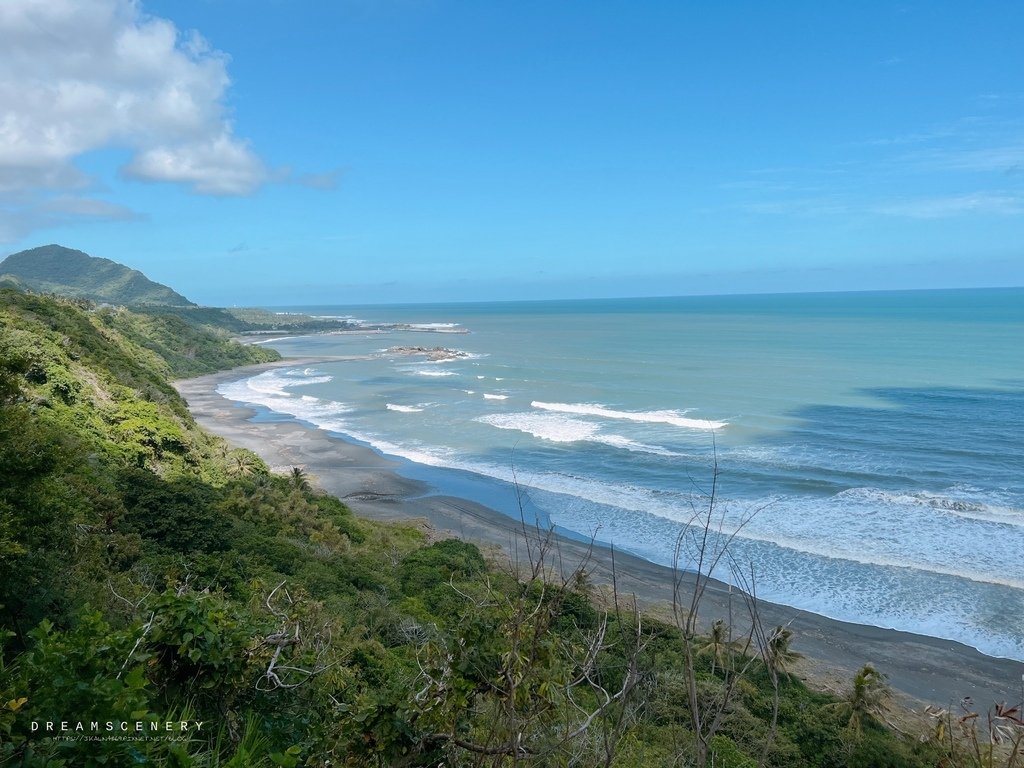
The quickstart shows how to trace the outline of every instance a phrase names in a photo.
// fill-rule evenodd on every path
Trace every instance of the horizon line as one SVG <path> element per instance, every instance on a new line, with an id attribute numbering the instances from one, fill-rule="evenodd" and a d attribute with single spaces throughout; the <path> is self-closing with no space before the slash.
<path id="1" fill-rule="evenodd" d="M 1007 291 L 1024 290 L 1024 285 L 1006 286 L 977 286 L 963 287 L 915 288 L 800 291 L 756 291 L 737 293 L 679 294 L 575 297 L 569 298 L 472 299 L 374 302 L 359 303 L 343 302 L 335 304 L 323 303 L 298 304 L 294 303 L 249 305 L 234 303 L 223 308 L 285 308 L 327 306 L 375 307 L 384 306 L 476 305 L 483 304 L 504 304 L 577 303 L 597 301 L 613 301 L 733 298 L 751 297 L 836 296 L 874 294 L 891 294 L 984 291 Z M 216 305 L 198 305 L 207 308 L 216 308 Z"/>

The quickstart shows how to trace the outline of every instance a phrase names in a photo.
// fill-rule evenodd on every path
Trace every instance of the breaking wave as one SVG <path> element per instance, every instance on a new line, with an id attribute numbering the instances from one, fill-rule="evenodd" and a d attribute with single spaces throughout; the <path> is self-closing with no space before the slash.
<path id="1" fill-rule="evenodd" d="M 554 412 L 625 420 L 644 423 L 661 423 L 689 429 L 716 430 L 727 426 L 729 422 L 690 418 L 683 415 L 689 411 L 667 410 L 641 411 L 624 411 L 614 410 L 598 404 L 571 404 L 534 401 L 530 404 L 535 408 Z"/>

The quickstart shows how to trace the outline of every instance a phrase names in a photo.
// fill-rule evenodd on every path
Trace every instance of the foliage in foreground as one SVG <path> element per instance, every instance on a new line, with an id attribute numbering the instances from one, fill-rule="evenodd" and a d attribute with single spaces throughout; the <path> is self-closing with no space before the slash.
<path id="1" fill-rule="evenodd" d="M 707 739 L 708 762 L 720 768 L 975 765 L 960 739 L 904 740 L 876 719 L 882 679 L 865 670 L 845 701 L 814 692 L 780 668 L 791 655 L 785 633 L 766 634 L 767 655 L 732 647 L 723 625 L 705 638 L 590 599 L 583 569 L 554 578 L 534 561 L 521 571 L 489 565 L 475 546 L 454 539 L 428 544 L 418 529 L 360 521 L 340 501 L 311 489 L 302 472 L 273 476 L 259 459 L 200 432 L 165 377 L 180 368 L 156 325 L 77 304 L 12 293 L 0 293 L 0 643 L 0 763 L 27 766 L 155 765 L 164 766 L 692 765 L 699 755 L 690 712 L 694 705 L 722 713 L 720 725 Z M 97 722 L 102 740 L 45 728 Z"/>

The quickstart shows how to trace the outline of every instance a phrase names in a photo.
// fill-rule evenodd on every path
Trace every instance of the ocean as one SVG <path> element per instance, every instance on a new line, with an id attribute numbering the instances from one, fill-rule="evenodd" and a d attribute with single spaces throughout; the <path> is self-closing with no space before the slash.
<path id="1" fill-rule="evenodd" d="M 274 340 L 271 345 L 289 357 L 345 356 L 349 359 L 278 369 L 223 384 L 219 391 L 232 400 L 258 407 L 258 418 L 294 418 L 402 459 L 400 471 L 443 492 L 474 499 L 515 517 L 523 513 L 568 534 L 597 539 L 657 563 L 687 567 L 694 515 L 708 509 L 713 484 L 715 541 L 729 546 L 714 575 L 729 582 L 754 573 L 758 597 L 839 619 L 961 641 L 991 655 L 1024 660 L 1024 289 L 961 290 L 346 307 L 296 307 L 288 310 L 409 326 L 382 333 L 368 330 Z M 426 356 L 394 351 L 394 347 L 440 347 L 460 353 Z"/>

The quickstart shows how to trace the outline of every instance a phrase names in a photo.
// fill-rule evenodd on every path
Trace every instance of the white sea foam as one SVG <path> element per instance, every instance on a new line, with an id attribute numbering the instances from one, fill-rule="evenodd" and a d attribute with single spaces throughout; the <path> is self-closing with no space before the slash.
<path id="1" fill-rule="evenodd" d="M 276 412 L 286 414 L 319 426 L 330 423 L 340 430 L 344 423 L 339 417 L 352 409 L 344 403 L 307 396 L 294 397 L 287 389 L 293 387 L 330 381 L 332 377 L 315 375 L 304 377 L 301 371 L 280 372 L 276 370 L 270 370 L 253 377 L 222 383 L 217 389 L 218 393 L 229 399 L 248 404 L 262 406 Z"/>
<path id="2" fill-rule="evenodd" d="M 600 429 L 597 425 L 572 418 L 541 414 L 514 413 L 510 414 L 491 414 L 478 417 L 473 420 L 490 425 L 500 429 L 516 430 L 530 434 L 540 439 L 561 443 L 568 443 L 594 439 Z"/>
<path id="3" fill-rule="evenodd" d="M 268 339 L 263 339 L 251 342 L 251 343 L 255 345 L 259 345 L 282 341 L 297 338 L 293 336 L 282 336 L 280 337 L 276 336 Z"/>
<path id="4" fill-rule="evenodd" d="M 493 400 L 504 400 L 508 399 L 509 395 L 500 394 L 484 393 L 483 395 L 484 399 Z"/>
<path id="5" fill-rule="evenodd" d="M 1019 591 L 984 579 L 976 580 L 940 573 L 936 569 L 908 567 L 906 562 L 887 567 L 808 553 L 799 545 L 793 549 L 771 543 L 737 537 L 730 550 L 740 564 L 749 563 L 757 573 L 759 597 L 811 611 L 840 620 L 894 628 L 952 639 L 975 646 L 982 652 L 1024 660 L 1024 648 L 1019 635 L 1005 630 L 1006 607 L 1019 605 Z M 644 489 L 591 482 L 583 478 L 529 475 L 520 471 L 518 479 L 532 501 L 550 511 L 552 522 L 612 542 L 647 559 L 667 565 L 672 565 L 672 545 L 692 511 L 680 498 L 669 504 Z M 667 511 L 681 522 L 674 525 L 661 518 Z M 728 568 L 715 574 L 728 580 Z M 547 497 L 544 491 L 548 488 L 558 496 Z"/>
<path id="6" fill-rule="evenodd" d="M 772 545 L 788 550 L 797 555 L 808 555 L 867 566 L 912 570 L 924 574 L 939 574 L 983 584 L 995 584 L 1024 590 L 1024 581 L 1010 573 L 992 568 L 962 568 L 950 563 L 937 563 L 925 558 L 893 555 L 833 545 L 820 537 L 790 536 L 772 530 L 774 520 L 759 520 L 763 525 L 757 526 L 759 519 L 755 514 L 752 520 L 741 526 L 741 519 L 748 514 L 746 506 L 733 501 L 721 500 L 724 522 L 721 533 L 725 535 L 735 534 L 738 540 Z M 568 494 L 599 504 L 634 512 L 645 513 L 676 525 L 691 523 L 694 511 L 683 496 L 662 497 L 647 489 L 634 486 L 619 486 L 587 479 L 558 476 L 527 476 L 521 474 L 517 479 L 524 485 L 551 492 Z M 805 508 L 795 511 L 798 516 L 807 516 L 810 510 Z"/>
<path id="7" fill-rule="evenodd" d="M 271 369 L 255 376 L 231 384 L 245 383 L 245 388 L 251 392 L 282 397 L 291 397 L 291 393 L 287 392 L 289 388 L 331 382 L 332 376 L 323 375 L 312 369 L 283 371 L 279 369 Z"/>
<path id="8" fill-rule="evenodd" d="M 952 517 L 1024 527 L 1024 510 L 955 496 L 946 496 L 925 491 L 890 491 L 874 488 L 854 488 L 840 493 L 837 497 L 859 501 L 864 501 L 893 506 L 904 505 L 924 507 Z M 955 492 L 956 488 L 949 491 Z"/>
<path id="9" fill-rule="evenodd" d="M 889 457 L 838 449 L 830 451 L 815 447 L 754 445 L 733 447 L 723 454 L 724 457 L 770 468 L 774 467 L 790 470 L 808 470 L 815 471 L 820 468 L 871 475 L 898 475 L 902 473 L 901 468 Z"/>
<path id="10" fill-rule="evenodd" d="M 475 394 L 475 390 L 469 390 L 463 389 L 462 392 L 468 395 L 472 395 Z"/>
<path id="11" fill-rule="evenodd" d="M 422 330 L 440 330 L 457 328 L 461 324 L 452 322 L 428 322 L 426 323 L 411 323 L 408 327 L 413 329 Z"/>
<path id="12" fill-rule="evenodd" d="M 801 554 L 807 554 L 864 565 L 912 570 L 926 573 L 939 574 L 981 583 L 996 584 L 1017 589 L 1024 589 L 1024 580 L 1016 578 L 1006 572 L 999 573 L 965 569 L 928 561 L 921 561 L 903 556 L 889 556 L 862 551 L 853 551 L 849 549 L 829 545 L 826 539 L 791 538 L 777 533 L 760 533 L 747 528 L 740 531 L 723 531 L 727 533 L 735 533 L 742 539 L 757 541 L 785 548 Z"/>
<path id="13" fill-rule="evenodd" d="M 570 443 L 583 441 L 597 443 L 637 452 L 674 455 L 671 451 L 655 446 L 646 445 L 619 435 L 601 433 L 599 425 L 560 414 L 541 414 L 524 412 L 507 414 L 489 414 L 475 418 L 474 421 L 487 424 L 500 429 L 520 431 L 543 440 L 560 443 Z"/>
<path id="14" fill-rule="evenodd" d="M 488 355 L 478 353 L 474 353 L 463 350 L 455 349 L 448 349 L 452 354 L 448 356 L 425 359 L 419 359 L 424 353 L 406 353 L 402 356 L 409 358 L 408 363 L 411 366 L 428 366 L 454 362 L 471 361 L 485 357 Z M 394 357 L 394 353 L 391 353 L 391 348 L 386 348 L 377 351 L 383 355 Z"/>
<path id="15" fill-rule="evenodd" d="M 275 396 L 285 398 L 292 397 L 291 393 L 288 393 L 284 388 L 287 382 L 279 378 L 260 378 L 256 377 L 245 382 L 245 388 L 252 393 L 257 393 L 268 396 Z M 220 391 L 226 386 L 222 384 L 218 391 Z"/>
<path id="16" fill-rule="evenodd" d="M 955 557 L 958 539 L 956 531 L 944 537 L 939 527 L 919 531 L 909 539 L 926 537 L 917 551 L 908 549 L 906 541 L 897 541 L 898 527 L 876 531 L 877 540 L 869 540 L 864 532 L 880 525 L 869 511 L 850 511 L 858 519 L 843 521 L 844 498 L 840 495 L 815 502 L 781 497 L 746 501 L 720 499 L 723 520 L 722 534 L 736 534 L 737 541 L 779 547 L 797 556 L 807 556 L 877 568 L 896 568 L 917 573 L 924 579 L 929 574 L 946 576 L 976 583 L 1024 589 L 1024 581 L 1003 566 L 1012 559 L 1016 541 L 992 544 L 991 556 L 966 568 Z M 671 531 L 692 521 L 694 512 L 688 495 L 680 493 L 665 494 L 652 489 L 554 473 L 520 474 L 516 479 L 524 487 L 570 496 L 601 506 L 645 515 L 667 527 L 657 537 L 666 542 L 672 539 Z M 662 449 L 643 445 L 618 435 L 602 434 L 597 424 L 561 414 L 514 413 L 481 415 L 474 420 L 501 429 L 520 431 L 546 441 L 558 443 L 593 442 L 628 450 L 672 454 Z M 509 481 L 509 471 L 480 463 L 456 462 L 453 466 Z M 566 512 L 562 524 L 586 531 L 585 521 Z M 826 541 L 819 533 L 827 525 L 833 533 Z M 741 525 L 742 519 L 756 509 L 753 519 Z M 658 559 L 663 563 L 670 553 L 666 547 Z M 786 594 L 780 581 L 775 596 Z M 607 516 L 608 510 L 598 513 L 598 523 Z M 878 547 L 879 542 L 890 542 L 890 548 Z M 549 511 L 565 507 L 561 501 Z"/>
<path id="17" fill-rule="evenodd" d="M 944 514 L 914 492 L 886 491 L 868 488 L 847 490 L 828 497 L 798 495 L 769 497 L 741 534 L 742 537 L 779 545 L 801 553 L 872 566 L 908 568 L 920 574 L 941 574 L 980 583 L 995 584 L 1019 589 L 1024 588 L 1024 580 L 1014 566 L 1024 548 L 1024 529 L 1020 526 L 1007 526 L 1004 520 L 978 515 Z"/>
<path id="18" fill-rule="evenodd" d="M 407 413 L 413 413 L 422 412 L 425 408 L 390 403 L 386 403 L 386 409 L 393 411 Z"/>
<path id="19" fill-rule="evenodd" d="M 555 412 L 626 420 L 645 423 L 662 423 L 690 429 L 715 430 L 727 426 L 728 422 L 687 418 L 684 414 L 688 411 L 670 410 L 640 411 L 621 411 L 611 409 L 599 404 L 578 403 L 574 404 L 534 401 L 530 404 L 535 408 Z"/>
<path id="20" fill-rule="evenodd" d="M 372 431 L 363 430 L 349 423 L 341 423 L 335 420 L 329 420 L 316 425 L 326 430 L 337 432 L 355 440 L 368 444 L 382 453 L 406 459 L 413 462 L 430 466 L 461 468 L 473 471 L 470 467 L 461 465 L 455 453 L 449 449 L 433 445 L 424 445 L 416 441 L 410 441 L 406 444 L 397 444 Z"/>
<path id="21" fill-rule="evenodd" d="M 429 466 L 448 467 L 457 468 L 457 463 L 453 459 L 450 453 L 436 446 L 424 446 L 414 442 L 400 445 L 383 438 L 376 433 L 360 430 L 347 424 L 336 426 L 330 424 L 320 425 L 323 429 L 340 433 L 355 440 L 368 444 L 382 453 L 407 459 L 413 462 Z"/>
<path id="22" fill-rule="evenodd" d="M 475 377 L 479 380 L 480 380 L 487 378 L 483 375 L 478 375 Z"/>
<path id="23" fill-rule="evenodd" d="M 989 594 L 985 590 L 1024 589 L 1009 564 L 1019 561 L 1020 526 L 1013 522 L 1022 510 L 977 501 L 978 495 L 962 488 L 938 494 L 857 488 L 825 498 L 778 497 L 738 534 L 736 549 L 757 566 L 761 596 L 838 618 L 950 637 L 979 647 L 984 652 L 1020 657 L 1022 650 L 1004 634 L 990 635 L 972 616 L 956 617 L 963 595 Z M 684 494 L 552 472 L 525 472 L 520 468 L 517 480 L 540 500 L 557 523 L 584 532 L 602 525 L 602 537 L 664 564 L 671 556 L 671 540 L 693 513 Z M 449 448 L 380 436 L 349 422 L 346 404 L 303 395 L 292 388 L 330 379 L 317 371 L 275 369 L 248 379 L 222 384 L 218 391 L 232 399 L 260 405 L 368 443 L 380 451 L 424 464 L 457 468 L 507 481 L 511 479 L 510 467 L 473 461 Z M 585 417 L 595 416 L 542 409 L 518 414 L 492 414 L 475 420 L 496 428 L 520 431 L 554 443 L 591 442 L 632 451 L 666 451 L 601 431 L 602 423 Z M 956 555 L 965 542 L 979 542 L 978 525 L 990 528 L 989 545 L 968 562 Z M 921 604 L 905 593 L 913 589 L 940 592 L 936 600 Z M 394 407 L 389 410 L 419 409 L 427 404 Z M 726 533 L 736 521 L 728 517 Z M 559 494 L 549 501 L 544 493 Z"/>
<path id="24" fill-rule="evenodd" d="M 418 463 L 434 466 L 453 466 L 449 453 L 442 449 L 431 447 L 421 447 L 415 444 L 402 446 L 381 438 L 375 434 L 359 430 L 343 416 L 353 410 L 344 403 L 328 400 L 289 397 L 286 392 L 284 397 L 273 394 L 265 383 L 274 372 L 270 371 L 255 377 L 222 384 L 216 390 L 226 398 L 248 404 L 264 406 L 278 413 L 293 416 L 318 428 L 346 435 L 356 440 L 367 443 L 384 453 L 402 457 Z M 415 407 L 420 408 L 430 407 L 434 403 L 422 403 Z M 261 377 L 255 388 L 250 385 Z M 405 406 L 399 406 L 391 410 L 401 410 Z"/>
<path id="25" fill-rule="evenodd" d="M 685 455 L 660 446 L 655 446 L 638 442 L 618 435 L 602 435 L 602 442 L 613 447 L 623 448 L 630 451 L 641 453 L 646 453 L 670 457 L 681 457 Z"/>
<path id="26" fill-rule="evenodd" d="M 411 371 L 416 375 L 431 377 L 444 377 L 457 376 L 456 372 L 445 370 L 432 370 L 416 369 L 418 370 Z"/>

